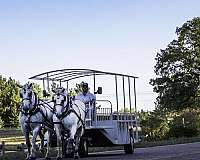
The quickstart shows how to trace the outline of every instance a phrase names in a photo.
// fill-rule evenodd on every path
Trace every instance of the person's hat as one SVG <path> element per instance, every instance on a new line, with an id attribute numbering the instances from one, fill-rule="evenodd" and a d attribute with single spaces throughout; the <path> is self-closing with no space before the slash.
<path id="1" fill-rule="evenodd" d="M 83 87 L 87 87 L 88 89 L 88 83 L 84 82 L 82 82 L 81 86 Z"/>

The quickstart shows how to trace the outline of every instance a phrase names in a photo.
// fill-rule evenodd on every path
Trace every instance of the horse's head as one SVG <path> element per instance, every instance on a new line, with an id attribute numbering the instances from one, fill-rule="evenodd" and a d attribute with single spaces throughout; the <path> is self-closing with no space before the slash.
<path id="1" fill-rule="evenodd" d="M 61 87 L 60 88 L 56 88 L 54 91 L 55 94 L 53 95 L 52 99 L 54 103 L 54 110 L 57 117 L 60 118 L 62 116 L 63 112 L 67 111 L 69 106 L 69 97 L 65 89 L 66 88 Z"/>
<path id="2" fill-rule="evenodd" d="M 22 88 L 20 91 L 20 96 L 22 99 L 21 108 L 24 113 L 28 113 L 32 110 L 33 110 L 35 104 L 35 100 L 36 98 L 32 89 L 32 83 L 26 83 Z"/>

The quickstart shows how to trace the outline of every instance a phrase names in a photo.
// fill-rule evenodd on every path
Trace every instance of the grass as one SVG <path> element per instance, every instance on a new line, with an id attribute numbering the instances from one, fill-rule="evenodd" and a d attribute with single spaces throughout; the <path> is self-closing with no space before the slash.
<path id="1" fill-rule="evenodd" d="M 1 128 L 0 131 L 0 138 L 12 137 L 19 136 L 23 136 L 23 135 L 20 129 L 18 128 Z"/>
<path id="2" fill-rule="evenodd" d="M 1 143 L 3 140 L 5 143 L 10 145 L 15 144 L 19 144 L 24 143 L 25 139 L 24 140 L 24 136 L 15 136 L 17 137 L 13 136 L 15 137 L 8 137 L 0 138 Z"/>
<path id="3" fill-rule="evenodd" d="M 25 156 L 24 152 L 20 151 L 16 152 L 18 153 L 14 152 L 8 152 L 1 158 L 4 160 L 22 160 L 26 158 L 26 154 Z"/>

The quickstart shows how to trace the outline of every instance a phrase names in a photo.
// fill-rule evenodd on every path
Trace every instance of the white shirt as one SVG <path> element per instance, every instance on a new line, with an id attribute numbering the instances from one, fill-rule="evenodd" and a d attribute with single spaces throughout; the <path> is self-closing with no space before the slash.
<path id="1" fill-rule="evenodd" d="M 88 92 L 84 95 L 83 93 L 79 93 L 79 94 L 75 96 L 75 99 L 81 100 L 82 102 L 86 104 L 95 100 L 96 100 L 96 99 L 95 95 L 89 92 Z"/>

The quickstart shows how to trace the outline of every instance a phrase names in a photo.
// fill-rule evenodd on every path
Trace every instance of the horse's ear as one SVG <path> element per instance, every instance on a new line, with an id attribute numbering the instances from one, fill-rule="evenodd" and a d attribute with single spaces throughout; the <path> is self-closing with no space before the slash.
<path id="1" fill-rule="evenodd" d="M 32 83 L 30 83 L 30 88 L 32 88 Z"/>
<path id="2" fill-rule="evenodd" d="M 32 88 L 32 83 L 28 82 L 26 85 L 28 89 Z"/>
<path id="3" fill-rule="evenodd" d="M 21 92 L 20 93 L 20 98 L 23 98 L 23 96 Z"/>
<path id="4" fill-rule="evenodd" d="M 64 94 L 65 89 L 63 87 L 62 91 Z"/>
<path id="5" fill-rule="evenodd" d="M 52 96 L 52 100 L 54 103 L 55 99 L 54 101 L 54 96 Z"/>
<path id="6" fill-rule="evenodd" d="M 16 85 L 20 88 L 24 87 L 22 85 L 18 84 Z"/>
<path id="7" fill-rule="evenodd" d="M 55 93 L 55 89 L 52 88 L 52 92 Z"/>

